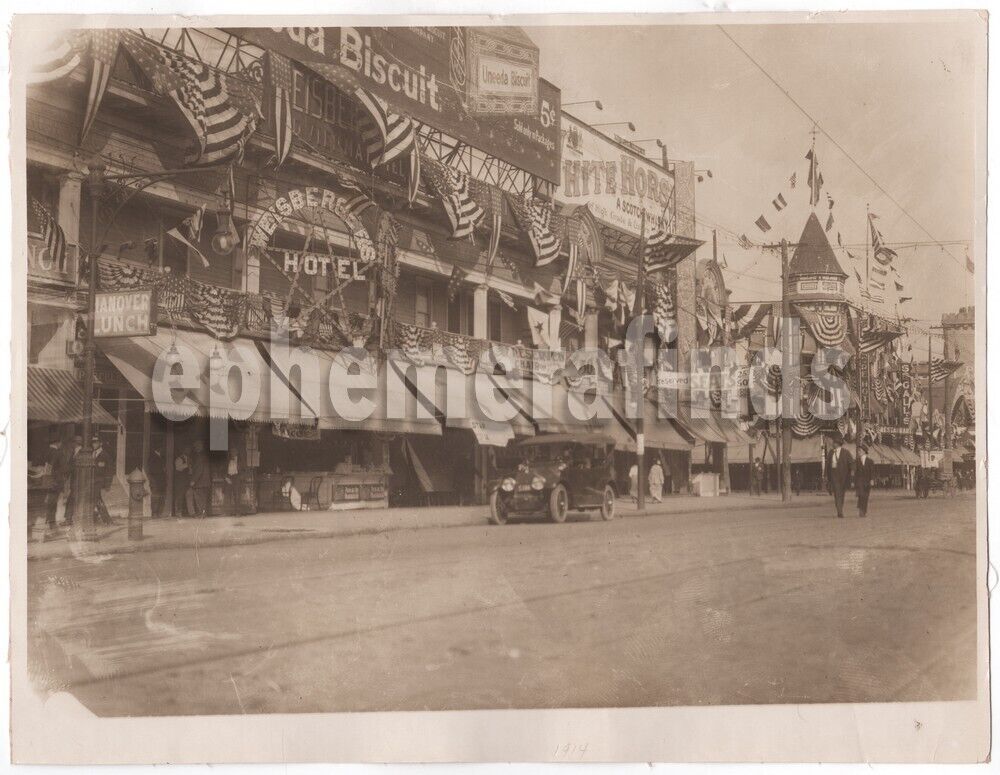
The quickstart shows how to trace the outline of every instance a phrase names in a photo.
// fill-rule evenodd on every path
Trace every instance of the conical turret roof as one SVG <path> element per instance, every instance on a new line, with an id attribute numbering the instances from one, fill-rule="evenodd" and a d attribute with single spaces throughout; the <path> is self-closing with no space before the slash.
<path id="1" fill-rule="evenodd" d="M 789 276 L 819 274 L 834 275 L 844 278 L 848 277 L 839 263 L 823 228 L 815 213 L 811 211 L 793 254 L 789 266 Z"/>

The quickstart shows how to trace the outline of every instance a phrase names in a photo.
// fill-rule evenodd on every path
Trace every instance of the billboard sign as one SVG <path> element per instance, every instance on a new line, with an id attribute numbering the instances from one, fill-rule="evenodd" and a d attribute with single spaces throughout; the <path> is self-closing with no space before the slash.
<path id="1" fill-rule="evenodd" d="M 630 235 L 639 236 L 644 211 L 647 234 L 660 225 L 667 231 L 673 231 L 670 221 L 675 208 L 673 176 L 660 166 L 640 156 L 575 119 L 564 114 L 562 118 L 562 167 L 561 184 L 555 196 L 562 203 L 576 205 L 586 205 L 595 218 Z"/>
<path id="2" fill-rule="evenodd" d="M 97 292 L 95 301 L 94 336 L 100 338 L 131 336 L 153 336 L 157 330 L 156 312 L 157 308 L 156 295 L 153 289 L 124 292 Z"/>
<path id="3" fill-rule="evenodd" d="M 499 106 L 504 102 L 518 109 L 507 113 L 477 113 L 470 104 L 466 27 L 305 27 L 233 28 L 230 32 L 254 44 L 282 54 L 316 72 L 339 87 L 363 88 L 386 100 L 393 109 L 431 127 L 442 130 L 465 143 L 553 183 L 558 183 L 560 143 L 560 90 L 537 77 L 537 49 L 532 46 L 533 56 L 519 59 L 513 47 L 489 51 L 487 92 L 477 91 L 477 105 Z M 534 98 L 525 96 L 533 79 L 538 86 Z M 528 73 L 532 60 L 536 69 Z"/>

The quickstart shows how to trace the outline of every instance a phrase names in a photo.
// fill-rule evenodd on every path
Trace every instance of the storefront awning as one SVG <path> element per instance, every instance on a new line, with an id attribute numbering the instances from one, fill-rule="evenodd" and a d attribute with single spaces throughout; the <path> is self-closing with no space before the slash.
<path id="1" fill-rule="evenodd" d="M 893 450 L 900 458 L 904 465 L 919 466 L 921 462 L 919 456 L 913 451 L 905 447 L 898 448 L 893 448 Z"/>
<path id="2" fill-rule="evenodd" d="M 61 424 L 81 421 L 83 412 L 84 398 L 82 387 L 71 371 L 37 366 L 27 366 L 27 410 L 28 420 Z M 117 421 L 96 401 L 92 401 L 92 422 L 101 425 L 115 425 Z"/>
<path id="3" fill-rule="evenodd" d="M 814 463 L 819 464 L 823 462 L 824 456 L 823 439 L 821 434 L 816 434 L 806 438 L 792 437 L 792 441 L 790 453 L 790 460 L 792 464 L 807 463 Z"/>
<path id="4" fill-rule="evenodd" d="M 659 417 L 656 403 L 646 397 L 644 401 L 643 428 L 645 446 L 653 449 L 683 451 L 688 451 L 692 450 L 692 444 L 680 434 L 676 426 L 676 420 L 669 417 Z M 636 451 L 636 444 L 633 436 L 625 448 L 632 452 Z M 636 420 L 628 420 L 630 426 L 635 432 Z"/>
<path id="5" fill-rule="evenodd" d="M 677 401 L 675 413 L 677 423 L 697 442 L 728 444 L 729 440 L 725 433 L 712 418 L 692 417 L 692 408 L 690 404 L 682 401 Z M 674 412 L 674 407 L 670 407 L 670 411 Z"/>

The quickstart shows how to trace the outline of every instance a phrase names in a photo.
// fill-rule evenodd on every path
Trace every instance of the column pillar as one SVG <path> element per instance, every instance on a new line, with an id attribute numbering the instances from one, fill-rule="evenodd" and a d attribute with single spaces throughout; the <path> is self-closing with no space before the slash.
<path id="1" fill-rule="evenodd" d="M 485 283 L 475 288 L 473 294 L 473 336 L 478 339 L 488 339 L 488 292 L 489 288 Z"/>
<path id="2" fill-rule="evenodd" d="M 599 346 L 599 329 L 598 325 L 599 317 L 599 312 L 596 310 L 588 309 L 585 316 L 584 323 L 584 347 L 588 349 L 597 349 Z"/>
<path id="3" fill-rule="evenodd" d="M 62 268 L 75 276 L 76 267 L 79 254 L 80 226 L 81 222 L 81 194 L 84 177 L 81 173 L 73 171 L 61 176 L 59 182 L 58 213 L 57 218 L 59 225 L 63 231 L 67 242 L 67 266 Z"/>

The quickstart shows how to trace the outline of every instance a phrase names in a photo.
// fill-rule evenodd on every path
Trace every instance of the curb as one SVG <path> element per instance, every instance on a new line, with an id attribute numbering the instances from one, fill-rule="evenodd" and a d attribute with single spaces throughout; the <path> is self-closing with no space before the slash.
<path id="1" fill-rule="evenodd" d="M 230 546 L 247 546 L 279 541 L 307 538 L 327 538 L 373 535 L 410 530 L 459 527 L 472 527 L 487 524 L 484 514 L 473 518 L 447 523 L 433 522 L 411 525 L 327 529 L 319 528 L 305 528 L 268 533 L 263 529 L 240 535 L 208 536 L 207 540 L 177 539 L 143 539 L 149 543 L 140 542 L 110 546 L 102 546 L 97 542 L 90 543 L 78 542 L 67 544 L 56 553 L 40 557 L 27 556 L 28 561 L 106 556 L 152 551 L 192 548 L 218 548 Z M 785 503 L 767 500 L 757 504 L 731 506 L 728 510 L 745 511 L 754 511 L 777 508 L 784 509 L 814 507 L 827 502 L 816 497 Z M 631 511 L 626 514 L 620 514 L 617 519 L 636 517 L 675 516 L 686 516 L 713 512 L 705 508 L 647 509 L 640 511 Z"/>

